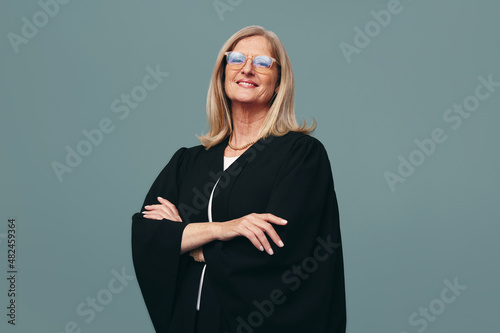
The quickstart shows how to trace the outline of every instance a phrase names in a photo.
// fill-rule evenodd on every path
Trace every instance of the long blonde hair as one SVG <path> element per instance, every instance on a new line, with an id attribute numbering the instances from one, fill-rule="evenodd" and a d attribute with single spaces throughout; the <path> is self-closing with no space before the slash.
<path id="1" fill-rule="evenodd" d="M 207 149 L 218 144 L 231 134 L 233 130 L 230 106 L 230 102 L 224 90 L 225 72 L 225 52 L 232 50 L 240 40 L 253 36 L 261 36 L 267 39 L 271 46 L 272 56 L 278 61 L 278 77 L 279 87 L 278 91 L 271 100 L 269 110 L 258 135 L 264 138 L 270 135 L 281 136 L 291 131 L 295 131 L 307 134 L 311 133 L 316 127 L 316 121 L 309 127 L 304 121 L 300 126 L 296 121 L 294 105 L 294 78 L 291 63 L 285 48 L 281 41 L 274 32 L 267 30 L 260 26 L 253 25 L 243 28 L 231 36 L 222 47 L 218 55 L 212 75 L 207 97 L 207 124 L 210 131 L 206 134 L 198 137 L 202 145 Z"/>

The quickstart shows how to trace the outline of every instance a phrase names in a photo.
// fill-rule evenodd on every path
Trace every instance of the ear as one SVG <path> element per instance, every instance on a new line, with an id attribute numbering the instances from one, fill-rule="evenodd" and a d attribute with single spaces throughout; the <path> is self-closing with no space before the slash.
<path id="1" fill-rule="evenodd" d="M 280 86 L 281 85 L 277 85 L 275 89 L 275 93 L 278 93 Z"/>

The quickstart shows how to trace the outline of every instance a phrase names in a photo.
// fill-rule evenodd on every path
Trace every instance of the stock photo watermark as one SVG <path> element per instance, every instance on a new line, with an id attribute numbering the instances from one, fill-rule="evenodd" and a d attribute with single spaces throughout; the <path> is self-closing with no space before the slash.
<path id="1" fill-rule="evenodd" d="M 313 274 L 317 271 L 319 266 L 323 262 L 329 259 L 336 249 L 340 247 L 340 243 L 333 242 L 330 234 L 324 239 L 318 236 L 316 240 L 318 245 L 313 249 L 313 255 L 305 258 L 298 264 L 293 265 L 282 274 L 281 281 L 286 287 L 285 290 L 278 288 L 271 291 L 268 298 L 260 301 L 255 299 L 252 303 L 256 310 L 248 313 L 246 317 L 237 316 L 238 325 L 237 332 L 242 333 L 253 333 L 258 328 L 264 324 L 265 319 L 272 316 L 277 306 L 284 304 L 287 300 L 286 294 L 292 292 L 297 291 L 300 287 L 303 281 L 307 280 Z"/>
<path id="2" fill-rule="evenodd" d="M 111 118 L 105 117 L 99 121 L 97 126 L 89 130 L 84 128 L 81 132 L 83 138 L 73 146 L 66 144 L 65 151 L 65 158 L 63 162 L 55 161 L 51 162 L 51 167 L 59 182 L 63 182 L 65 174 L 70 174 L 83 162 L 84 158 L 89 156 L 104 140 L 106 135 L 111 133 L 116 129 L 116 125 Z M 121 122 L 128 117 L 131 111 L 137 109 L 140 103 L 144 101 L 148 96 L 149 92 L 154 90 L 171 74 L 161 71 L 159 63 L 155 69 L 148 65 L 145 69 L 147 73 L 142 79 L 141 84 L 134 86 L 129 93 L 122 93 L 119 98 L 114 99 L 110 105 L 111 112 L 117 115 Z"/>
<path id="3" fill-rule="evenodd" d="M 5 238 L 7 239 L 7 247 L 6 256 L 7 262 L 6 279 L 8 282 L 7 295 L 8 303 L 6 307 L 7 322 L 11 325 L 16 326 L 17 310 L 17 295 L 18 291 L 17 284 L 18 276 L 17 253 L 16 255 L 17 243 L 17 234 L 16 236 L 17 221 L 13 218 L 9 218 L 7 221 L 7 233 Z"/>
<path id="4" fill-rule="evenodd" d="M 21 25 L 20 33 L 10 32 L 7 33 L 7 37 L 13 50 L 16 54 L 20 52 L 19 48 L 22 44 L 26 45 L 39 34 L 40 30 L 44 28 L 60 11 L 63 5 L 69 4 L 70 0 L 41 0 L 37 2 L 40 9 L 28 18 L 25 16 L 21 17 L 22 27 Z"/>
<path id="5" fill-rule="evenodd" d="M 437 127 L 432 130 L 429 137 L 422 139 L 415 139 L 413 144 L 417 147 L 407 154 L 398 156 L 399 163 L 394 172 L 386 170 L 383 175 L 391 192 L 395 192 L 397 183 L 403 183 L 411 176 L 415 173 L 417 168 L 423 165 L 425 161 L 437 151 L 439 145 L 445 142 L 448 138 L 446 130 L 441 127 Z M 444 111 L 442 117 L 443 121 L 454 131 L 458 130 L 462 125 L 465 120 L 470 118 L 473 114 L 479 110 L 481 102 L 487 101 L 500 85 L 500 81 L 494 81 L 492 72 L 485 77 L 481 75 L 476 78 L 480 82 L 476 86 L 473 93 L 465 97 L 461 103 L 454 103 L 452 107 Z"/>
<path id="6" fill-rule="evenodd" d="M 410 314 L 408 320 L 409 325 L 415 328 L 418 333 L 422 333 L 427 330 L 430 324 L 436 321 L 438 317 L 443 314 L 447 307 L 456 301 L 458 297 L 462 295 L 462 292 L 466 290 L 468 286 L 460 284 L 456 276 L 451 283 L 447 278 L 442 282 L 446 285 L 441 291 L 438 297 L 434 298 L 425 306 L 420 306 L 418 310 Z M 405 330 L 400 333 L 410 333 Z"/>
<path id="7" fill-rule="evenodd" d="M 83 321 L 87 325 L 91 323 L 95 320 L 99 313 L 103 312 L 106 307 L 110 305 L 115 298 L 115 296 L 123 292 L 125 288 L 129 285 L 129 282 L 135 280 L 135 275 L 130 275 L 125 272 L 125 267 L 122 267 L 121 272 L 114 269 L 111 270 L 111 275 L 113 276 L 107 283 L 106 287 L 99 290 L 95 295 L 89 296 L 83 301 L 76 306 L 75 312 Z M 55 333 L 83 333 L 82 324 L 80 324 L 76 321 L 69 321 L 64 324 L 64 329 Z"/>
<path id="8" fill-rule="evenodd" d="M 339 44 L 339 46 L 345 59 L 348 64 L 351 64 L 353 55 L 360 54 L 362 50 L 369 46 L 373 39 L 379 36 L 382 31 L 389 26 L 395 16 L 400 14 L 405 7 L 402 5 L 400 0 L 389 0 L 386 5 L 385 9 L 377 10 L 371 10 L 370 14 L 373 19 L 365 23 L 363 27 L 355 26 L 353 30 L 355 34 L 351 43 L 343 41 Z"/>
<path id="9" fill-rule="evenodd" d="M 244 0 L 214 0 L 213 2 L 213 6 L 221 22 L 224 21 L 224 13 L 233 11 L 235 7 L 239 6 L 243 1 Z"/>

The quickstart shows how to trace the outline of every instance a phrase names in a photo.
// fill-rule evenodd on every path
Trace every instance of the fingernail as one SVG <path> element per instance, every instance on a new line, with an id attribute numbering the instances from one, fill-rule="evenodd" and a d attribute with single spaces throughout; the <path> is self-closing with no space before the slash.
<path id="1" fill-rule="evenodd" d="M 287 222 L 288 221 L 283 219 L 282 218 L 281 223 L 286 224 Z"/>
<path id="2" fill-rule="evenodd" d="M 264 250 L 263 246 L 260 246 L 259 249 L 260 251 L 264 251 Z"/>
<path id="3" fill-rule="evenodd" d="M 272 255 L 274 254 L 273 250 L 270 248 L 268 251 L 269 254 Z"/>
<path id="4" fill-rule="evenodd" d="M 284 246 L 284 244 L 280 239 L 279 244 L 279 246 L 282 247 Z"/>

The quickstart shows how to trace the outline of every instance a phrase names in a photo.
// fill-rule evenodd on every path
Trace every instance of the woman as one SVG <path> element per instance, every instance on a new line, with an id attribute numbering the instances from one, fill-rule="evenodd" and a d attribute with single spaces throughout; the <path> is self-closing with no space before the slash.
<path id="1" fill-rule="evenodd" d="M 208 93 L 207 110 L 209 133 L 199 138 L 203 145 L 178 150 L 150 188 L 141 212 L 133 215 L 132 239 L 133 257 L 137 278 L 156 331 L 181 333 L 252 332 L 345 332 L 345 300 L 343 262 L 337 205 L 329 159 L 323 145 L 308 135 L 313 129 L 297 125 L 294 112 L 294 85 L 292 68 L 284 46 L 275 34 L 258 26 L 251 26 L 238 31 L 224 44 L 217 58 Z"/>

